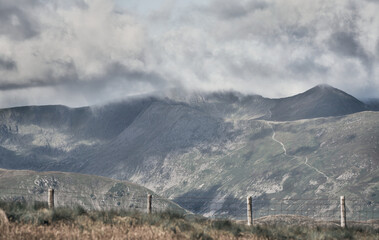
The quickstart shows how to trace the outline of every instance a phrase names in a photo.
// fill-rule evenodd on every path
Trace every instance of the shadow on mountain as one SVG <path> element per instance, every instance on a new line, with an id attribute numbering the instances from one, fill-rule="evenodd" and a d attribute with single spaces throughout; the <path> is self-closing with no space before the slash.
<path id="1" fill-rule="evenodd" d="M 234 197 L 228 196 L 223 196 L 219 189 L 221 185 L 216 185 L 206 190 L 196 190 L 190 191 L 172 200 L 182 207 L 196 214 L 203 214 L 212 217 L 233 216 L 238 218 L 242 216 L 246 213 L 246 200 L 242 200 Z"/>

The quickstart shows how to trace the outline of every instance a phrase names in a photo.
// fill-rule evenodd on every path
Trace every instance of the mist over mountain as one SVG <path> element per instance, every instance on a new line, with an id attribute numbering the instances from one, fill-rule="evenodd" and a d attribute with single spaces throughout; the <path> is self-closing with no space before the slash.
<path id="1" fill-rule="evenodd" d="M 97 106 L 78 108 L 70 108 L 63 106 L 28 106 L 0 110 L 0 167 L 10 169 L 27 169 L 41 171 L 49 170 L 88 173 L 135 182 L 149 188 L 166 197 L 177 198 L 181 196 L 202 195 L 217 199 L 230 196 L 243 203 L 247 194 L 256 198 L 313 197 L 335 197 L 348 192 L 350 196 L 378 201 L 378 197 L 375 193 L 379 186 L 377 181 L 379 158 L 379 112 L 368 111 L 374 109 L 342 91 L 326 85 L 319 85 L 301 94 L 283 99 L 271 99 L 256 95 L 245 95 L 235 92 L 173 94 L 169 97 L 143 97 Z M 197 212 L 209 214 L 209 205 L 195 207 Z M 228 211 L 220 207 L 219 211 Z"/>
<path id="2" fill-rule="evenodd" d="M 364 101 L 365 103 L 368 107 L 370 109 L 374 111 L 379 111 L 379 98 L 370 98 L 372 99 L 367 99 Z"/>

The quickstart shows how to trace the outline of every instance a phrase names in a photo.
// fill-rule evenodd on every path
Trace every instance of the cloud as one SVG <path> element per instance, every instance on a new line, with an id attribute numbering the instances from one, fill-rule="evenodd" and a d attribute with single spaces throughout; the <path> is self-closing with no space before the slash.
<path id="1" fill-rule="evenodd" d="M 256 93 L 270 97 L 283 97 L 303 91 L 320 83 L 327 83 L 360 97 L 368 94 L 372 97 L 378 97 L 379 51 L 379 6 L 376 1 L 365 1 L 351 0 L 347 1 L 257 0 L 230 1 L 224 0 L 195 1 L 187 2 L 171 0 L 160 0 L 147 11 L 134 11 L 125 5 L 123 9 L 110 0 L 83 0 L 53 1 L 21 0 L 16 2 L 0 0 L 0 83 L 1 107 L 13 105 L 61 103 L 75 106 L 91 104 L 151 91 L 158 91 L 173 87 L 208 91 L 231 89 L 247 93 Z M 150 4 L 145 0 L 133 2 L 138 10 Z"/>
<path id="2" fill-rule="evenodd" d="M 308 57 L 304 59 L 298 59 L 289 63 L 287 67 L 293 74 L 304 75 L 305 78 L 311 74 L 317 74 L 322 77 L 325 73 L 326 75 L 329 70 L 329 67 L 315 62 L 315 59 Z"/>
<path id="3" fill-rule="evenodd" d="M 174 0 L 165 0 L 164 2 L 163 0 L 161 7 L 151 12 L 148 17 L 150 22 L 151 21 L 156 22 L 156 21 L 160 22 L 161 21 L 166 21 L 170 20 L 171 16 L 176 4 L 176 1 Z"/>
<path id="4" fill-rule="evenodd" d="M 364 49 L 361 44 L 357 41 L 357 37 L 354 34 L 346 32 L 336 32 L 331 35 L 331 36 L 329 40 L 329 49 L 337 54 L 338 54 L 343 57 L 345 56 L 360 59 L 363 65 L 367 67 L 369 73 L 370 71 L 371 73 L 371 69 L 374 63 L 373 62 L 373 58 L 369 56 L 369 55 Z"/>
<path id="5" fill-rule="evenodd" d="M 378 79 L 377 71 L 378 67 L 376 45 L 379 38 L 379 19 L 376 13 L 379 9 L 376 4 L 359 1 L 302 1 L 298 0 L 284 1 L 271 0 L 263 1 L 248 0 L 244 1 L 234 1 L 215 0 L 194 9 L 189 17 L 185 16 L 182 21 L 185 25 L 172 30 L 163 35 L 161 43 L 157 44 L 163 50 L 160 57 L 170 64 L 170 69 L 186 69 L 175 76 L 179 79 L 185 79 L 184 83 L 209 90 L 220 89 L 232 89 L 245 92 L 253 92 L 272 97 L 283 97 L 303 91 L 320 83 L 329 83 L 359 97 L 365 92 L 373 94 L 373 90 L 367 91 L 371 85 L 379 93 L 376 83 Z"/>
<path id="6" fill-rule="evenodd" d="M 39 34 L 39 27 L 36 21 L 35 16 L 25 9 L 38 5 L 38 1 L 16 1 L 18 2 L 2 0 L 0 2 L 0 35 L 5 35 L 9 37 L 13 40 L 22 40 L 34 37 Z M 18 7 L 20 5 L 24 6 L 24 9 Z"/>
<path id="7" fill-rule="evenodd" d="M 0 69 L 4 70 L 9 71 L 15 70 L 17 67 L 17 66 L 14 60 L 10 59 L 4 59 L 0 57 Z"/>
<path id="8" fill-rule="evenodd" d="M 336 32 L 331 35 L 331 37 L 329 43 L 330 50 L 335 51 L 335 52 L 344 56 L 348 56 L 355 57 L 359 56 L 363 53 L 359 53 L 362 51 L 360 45 L 353 34 L 345 32 Z"/>
<path id="9" fill-rule="evenodd" d="M 241 18 L 246 16 L 256 11 L 265 9 L 269 7 L 269 3 L 266 1 L 234 1 L 221 0 L 217 1 L 212 1 L 209 6 L 198 8 L 203 11 L 207 14 L 208 13 L 213 14 L 219 18 L 219 19 L 228 20 L 236 18 Z"/>
<path id="10" fill-rule="evenodd" d="M 40 88 L 41 91 L 47 87 L 73 89 L 78 89 L 72 93 L 82 94 L 87 98 L 92 99 L 92 95 L 102 96 L 96 92 L 91 93 L 85 89 L 93 89 L 100 91 L 109 85 L 117 87 L 117 83 L 125 88 L 125 94 L 130 94 L 128 84 L 133 85 L 137 80 L 157 87 L 163 80 L 148 67 L 145 62 L 146 34 L 144 28 L 133 15 L 123 12 L 116 11 L 111 1 L 99 0 L 92 1 L 67 1 L 60 3 L 53 1 L 45 1 L 43 5 L 38 1 L 25 1 L 25 4 L 10 4 L 6 1 L 0 3 L 1 15 L 0 28 L 0 51 L 3 55 L 0 59 L 0 92 L 19 89 Z M 11 24 L 14 19 L 18 19 L 16 24 Z"/>

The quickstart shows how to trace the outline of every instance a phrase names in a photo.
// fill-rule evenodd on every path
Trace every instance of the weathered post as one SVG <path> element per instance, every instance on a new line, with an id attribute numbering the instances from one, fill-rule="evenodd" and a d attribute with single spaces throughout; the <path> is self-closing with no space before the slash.
<path id="1" fill-rule="evenodd" d="M 247 222 L 248 226 L 251 226 L 252 224 L 252 198 L 253 197 L 249 196 L 247 198 Z"/>
<path id="2" fill-rule="evenodd" d="M 341 226 L 342 228 L 346 228 L 346 213 L 345 202 L 345 198 L 346 197 L 342 196 L 340 198 L 341 215 Z"/>
<path id="3" fill-rule="evenodd" d="M 153 195 L 149 194 L 147 196 L 147 213 L 150 214 L 151 214 L 152 210 L 152 196 Z"/>
<path id="4" fill-rule="evenodd" d="M 54 207 L 54 190 L 53 188 L 49 188 L 48 191 L 48 207 L 49 209 L 53 209 Z"/>

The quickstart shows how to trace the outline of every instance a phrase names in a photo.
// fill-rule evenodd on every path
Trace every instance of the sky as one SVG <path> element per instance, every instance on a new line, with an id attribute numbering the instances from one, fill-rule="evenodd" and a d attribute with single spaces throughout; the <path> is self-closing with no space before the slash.
<path id="1" fill-rule="evenodd" d="M 359 98 L 379 98 L 379 0 L 242 0 L 238 1 L 222 0 L 67 0 L 63 1 L 49 0 L 0 0 L 0 108 L 27 105 L 61 104 L 73 107 L 98 104 L 137 95 L 166 91 L 170 89 L 184 89 L 188 91 L 237 91 L 247 94 L 258 94 L 266 97 L 279 98 L 297 94 L 319 84 L 329 84 Z"/>

